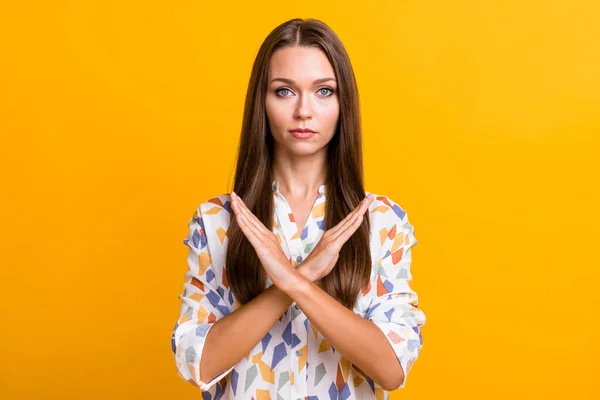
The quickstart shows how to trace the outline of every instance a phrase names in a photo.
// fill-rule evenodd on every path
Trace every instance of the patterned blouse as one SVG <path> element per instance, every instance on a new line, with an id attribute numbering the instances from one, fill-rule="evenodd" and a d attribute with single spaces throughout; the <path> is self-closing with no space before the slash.
<path id="1" fill-rule="evenodd" d="M 228 284 L 224 270 L 228 228 L 231 217 L 235 217 L 231 208 L 230 195 L 224 194 L 206 201 L 199 205 L 189 222 L 189 232 L 183 243 L 190 248 L 187 259 L 188 269 L 185 275 L 179 318 L 172 331 L 171 346 L 179 376 L 199 388 L 204 399 L 268 399 L 288 400 L 389 399 L 389 393 L 370 378 L 364 375 L 329 343 L 294 302 L 255 347 L 235 365 L 207 382 L 201 382 L 199 368 L 206 337 L 214 323 L 240 307 Z M 395 353 L 406 378 L 396 389 L 405 387 L 407 374 L 418 356 L 423 343 L 421 330 L 425 322 L 425 315 L 419 307 L 417 294 L 409 287 L 411 256 L 411 249 L 417 242 L 405 211 L 389 198 L 382 195 L 376 195 L 368 210 L 371 225 L 370 247 L 373 263 L 370 285 L 359 295 L 353 311 L 358 315 L 372 322 L 381 329 Z M 308 256 L 324 233 L 325 185 L 320 186 L 318 195 L 303 231 L 299 233 L 289 204 L 279 189 L 279 183 L 275 180 L 272 185 L 275 206 L 273 230 L 291 264 L 295 266 Z M 267 287 L 273 283 L 267 278 Z"/>

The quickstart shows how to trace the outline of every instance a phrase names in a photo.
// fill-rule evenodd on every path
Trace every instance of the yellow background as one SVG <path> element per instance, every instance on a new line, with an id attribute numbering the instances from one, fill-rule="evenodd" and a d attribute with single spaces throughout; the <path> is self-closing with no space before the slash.
<path id="1" fill-rule="evenodd" d="M 0 276 L 2 332 L 0 336 L 0 399 L 138 399 L 202 398 L 195 388 L 178 377 L 170 347 L 171 330 L 177 319 L 188 250 L 183 244 L 189 219 L 199 202 L 230 191 L 244 100 L 252 62 L 262 40 L 277 24 L 295 17 L 322 19 L 338 33 L 347 48 L 358 79 L 364 122 L 366 190 L 390 196 L 407 211 L 419 242 L 413 253 L 413 284 L 428 319 L 423 331 L 424 346 L 404 389 L 393 393 L 393 399 L 600 399 L 598 379 L 599 338 L 599 219 L 600 50 L 599 6 L 590 1 L 406 1 L 368 2 L 328 1 L 237 3 L 190 1 L 3 1 L 0 6 Z"/>

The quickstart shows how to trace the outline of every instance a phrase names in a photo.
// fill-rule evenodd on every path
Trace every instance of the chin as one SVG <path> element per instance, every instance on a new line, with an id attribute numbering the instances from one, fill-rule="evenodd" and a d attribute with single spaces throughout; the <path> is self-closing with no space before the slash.
<path id="1" fill-rule="evenodd" d="M 291 155 L 304 156 L 311 155 L 316 153 L 320 151 L 325 146 L 319 141 L 319 138 L 314 136 L 308 139 L 297 139 L 292 136 L 288 133 L 284 138 L 280 137 L 273 138 L 275 139 L 275 147 Z"/>
<path id="2" fill-rule="evenodd" d="M 291 149 L 289 149 L 289 153 L 299 156 L 307 156 L 312 155 L 319 152 L 322 148 L 323 147 L 312 144 L 300 144 L 302 145 L 295 146 Z"/>

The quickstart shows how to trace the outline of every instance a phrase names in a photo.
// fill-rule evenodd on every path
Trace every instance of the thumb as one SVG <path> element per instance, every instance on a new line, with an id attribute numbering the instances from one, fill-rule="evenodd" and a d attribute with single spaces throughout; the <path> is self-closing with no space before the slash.
<path id="1" fill-rule="evenodd" d="M 330 262 L 327 267 L 324 275 L 327 275 L 335 266 L 339 257 L 339 253 L 335 255 Z"/>

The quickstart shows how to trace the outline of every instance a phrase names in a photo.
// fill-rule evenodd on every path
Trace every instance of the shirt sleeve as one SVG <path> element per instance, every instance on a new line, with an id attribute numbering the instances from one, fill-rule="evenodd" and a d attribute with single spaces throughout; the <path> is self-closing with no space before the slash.
<path id="1" fill-rule="evenodd" d="M 410 268 L 412 259 L 411 248 L 417 244 L 413 229 L 404 210 L 390 200 L 392 206 L 388 212 L 394 215 L 390 222 L 383 227 L 379 233 L 383 240 L 381 250 L 374 262 L 372 279 L 372 283 L 375 287 L 372 301 L 365 317 L 381 329 L 394 351 L 404 373 L 404 379 L 396 389 L 404 388 L 409 370 L 416 360 L 418 356 L 423 343 L 421 330 L 426 320 L 425 314 L 418 307 L 418 296 L 410 287 L 409 283 L 412 279 Z"/>
<path id="2" fill-rule="evenodd" d="M 222 278 L 223 271 L 215 271 L 212 263 L 203 218 L 199 207 L 188 223 L 189 233 L 183 242 L 189 249 L 187 260 L 188 268 L 185 275 L 184 292 L 177 297 L 181 300 L 180 316 L 174 327 L 171 338 L 172 351 L 174 355 L 179 376 L 198 387 L 203 391 L 208 391 L 219 381 L 233 370 L 234 366 L 223 372 L 208 382 L 201 382 L 200 377 L 200 363 L 207 335 L 216 321 L 231 313 L 235 309 L 224 300 L 225 294 Z"/>

